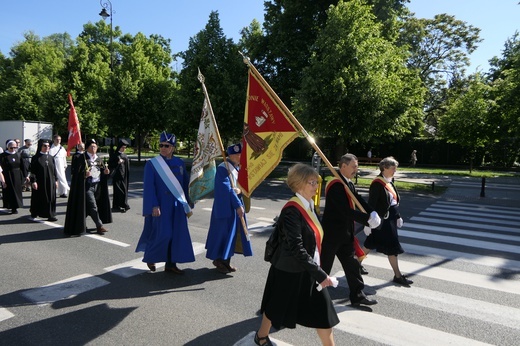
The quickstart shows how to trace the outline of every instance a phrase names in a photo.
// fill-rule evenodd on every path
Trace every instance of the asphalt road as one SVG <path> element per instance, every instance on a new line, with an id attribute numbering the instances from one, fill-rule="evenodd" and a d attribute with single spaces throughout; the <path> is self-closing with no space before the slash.
<path id="1" fill-rule="evenodd" d="M 270 232 L 273 219 L 290 196 L 290 190 L 280 181 L 265 181 L 254 193 L 248 220 L 254 256 L 246 258 L 237 254 L 231 261 L 239 270 L 231 275 L 219 274 L 205 257 L 204 247 L 212 204 L 211 197 L 197 204 L 189 222 L 196 262 L 178 265 L 187 272 L 183 277 L 165 273 L 160 266 L 155 273 L 149 273 L 135 249 L 142 227 L 142 167 L 132 167 L 130 209 L 127 213 L 113 213 L 114 223 L 106 225 L 109 231 L 105 236 L 85 235 L 78 238 L 65 238 L 61 235 L 67 199 L 58 199 L 58 222 L 34 221 L 29 218 L 29 193 L 24 193 L 26 206 L 18 215 L 10 215 L 0 208 L 0 345 L 252 345 L 252 333 L 259 327 L 258 311 L 268 268 L 263 259 L 264 244 Z M 402 194 L 401 210 L 406 223 L 399 233 L 406 253 L 399 257 L 401 269 L 415 281 L 411 288 L 397 287 L 391 283 L 392 273 L 386 257 L 371 253 L 364 263 L 370 273 L 365 277 L 366 291 L 380 302 L 369 308 L 354 309 L 348 302 L 348 290 L 339 261 L 335 262 L 333 271 L 340 281 L 339 287 L 330 291 L 341 321 L 335 329 L 336 344 L 393 345 L 462 345 L 485 344 L 516 345 L 520 337 L 520 241 L 519 220 L 520 204 L 518 199 L 501 199 L 500 190 L 510 192 L 520 188 L 517 182 L 500 184 L 490 189 L 488 200 L 476 197 L 480 187 L 478 180 L 459 183 L 452 179 L 445 181 L 451 186 L 443 196 Z M 278 345 L 319 345 L 315 331 L 298 326 L 295 330 L 285 329 L 271 334 Z M 87 226 L 95 228 L 89 217 Z"/>

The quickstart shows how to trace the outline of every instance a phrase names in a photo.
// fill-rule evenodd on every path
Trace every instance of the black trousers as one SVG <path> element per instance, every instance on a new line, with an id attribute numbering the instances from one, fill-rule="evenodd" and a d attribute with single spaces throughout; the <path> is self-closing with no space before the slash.
<path id="1" fill-rule="evenodd" d="M 320 259 L 321 263 L 321 268 L 329 275 L 332 268 L 335 257 L 337 256 L 345 273 L 350 292 L 349 297 L 352 304 L 366 297 L 363 291 L 364 287 L 364 282 L 360 272 L 360 263 L 354 256 L 355 254 L 354 247 L 352 242 L 338 242 L 337 240 L 328 238 L 325 235 L 322 245 L 322 250 Z"/>
<path id="2" fill-rule="evenodd" d="M 96 194 L 98 189 L 99 183 L 87 183 L 86 190 L 86 214 L 91 217 L 97 227 L 101 227 L 104 225 L 100 219 L 97 206 L 96 199 Z"/>

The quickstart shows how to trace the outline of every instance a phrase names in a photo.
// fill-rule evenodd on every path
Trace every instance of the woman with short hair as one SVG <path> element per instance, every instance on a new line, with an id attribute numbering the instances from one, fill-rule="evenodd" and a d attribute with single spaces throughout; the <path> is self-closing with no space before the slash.
<path id="1" fill-rule="evenodd" d="M 273 345 L 268 337 L 271 326 L 279 330 L 283 327 L 295 328 L 297 324 L 308 327 L 315 328 L 323 345 L 334 345 L 332 327 L 340 323 L 327 289 L 320 290 L 318 284 L 323 288 L 333 285 L 333 280 L 320 268 L 320 255 L 323 230 L 314 209 L 313 197 L 316 193 L 319 175 L 311 166 L 303 164 L 296 164 L 289 170 L 287 184 L 295 194 L 283 207 L 277 222 L 278 246 L 273 255 L 261 305 L 262 319 L 261 325 L 254 338 L 255 345 Z"/>

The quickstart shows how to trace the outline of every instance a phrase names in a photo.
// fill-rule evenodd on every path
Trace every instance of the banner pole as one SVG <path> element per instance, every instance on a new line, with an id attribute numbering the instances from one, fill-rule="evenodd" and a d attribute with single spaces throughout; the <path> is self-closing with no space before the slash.
<path id="1" fill-rule="evenodd" d="M 335 178 L 339 179 L 343 183 L 346 188 L 346 190 L 350 197 L 354 202 L 357 207 L 361 212 L 366 213 L 365 209 L 363 207 L 352 192 L 341 178 L 335 169 L 315 142 L 314 138 L 311 137 L 292 113 L 274 91 L 252 63 L 250 62 L 249 58 L 245 57 L 241 52 L 238 52 L 242 55 L 244 63 L 250 68 L 253 73 L 260 81 L 264 86 L 273 99 L 285 112 L 289 117 L 293 123 L 300 131 L 303 134 L 314 149 L 320 156 Z"/>
<path id="2" fill-rule="evenodd" d="M 208 105 L 215 128 L 222 156 L 226 167 L 228 172 L 228 176 L 230 180 L 231 185 L 233 189 L 236 187 L 234 182 L 232 178 L 231 172 L 227 163 L 226 154 L 220 135 L 218 128 L 209 97 L 204 81 L 204 77 L 198 67 L 198 78 L 201 83 L 204 95 Z M 250 238 L 244 216 L 242 215 L 240 218 L 244 234 L 249 242 Z M 245 206 L 244 209 L 245 212 Z"/>

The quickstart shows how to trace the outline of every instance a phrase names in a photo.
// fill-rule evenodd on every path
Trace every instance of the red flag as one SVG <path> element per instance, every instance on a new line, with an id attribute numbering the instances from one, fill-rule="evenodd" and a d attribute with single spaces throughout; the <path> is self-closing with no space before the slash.
<path id="1" fill-rule="evenodd" d="M 69 157 L 71 148 L 75 147 L 76 145 L 82 143 L 81 139 L 80 126 L 76 111 L 75 110 L 71 94 L 68 94 L 68 96 L 70 107 L 69 117 L 68 124 L 68 130 L 67 153 Z"/>
<path id="2" fill-rule="evenodd" d="M 283 103 L 267 84 L 260 75 L 256 75 L 250 68 L 247 95 L 241 157 L 238 181 L 244 195 L 249 197 L 254 189 L 271 173 L 281 160 L 283 151 L 288 144 L 298 136 L 298 131 L 290 120 L 292 116 Z"/>

